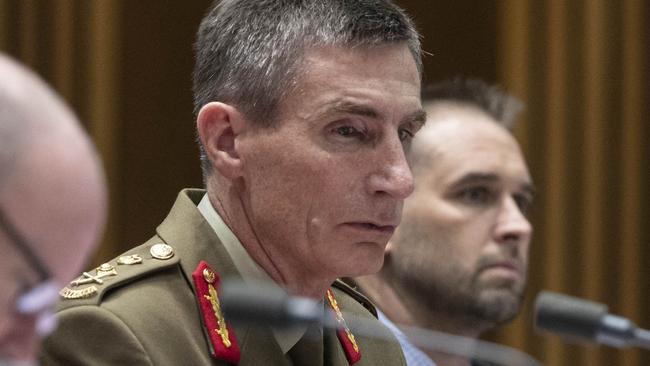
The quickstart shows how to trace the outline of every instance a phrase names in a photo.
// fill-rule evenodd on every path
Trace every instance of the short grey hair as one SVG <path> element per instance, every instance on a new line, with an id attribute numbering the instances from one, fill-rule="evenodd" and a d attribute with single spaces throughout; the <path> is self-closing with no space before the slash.
<path id="1" fill-rule="evenodd" d="M 423 88 L 422 93 L 422 101 L 423 105 L 443 101 L 448 101 L 472 105 L 478 108 L 490 116 L 499 124 L 511 131 L 514 127 L 516 122 L 516 118 L 523 109 L 523 103 L 517 98 L 505 92 L 498 85 L 491 85 L 481 80 L 468 78 L 458 77 L 453 79 L 442 81 Z"/>
<path id="2" fill-rule="evenodd" d="M 404 11 L 390 0 L 224 0 L 214 4 L 200 24 L 195 45 L 196 61 L 194 72 L 194 112 L 196 116 L 204 105 L 212 101 L 219 101 L 236 106 L 255 126 L 268 127 L 275 126 L 280 102 L 295 86 L 305 51 L 313 48 L 327 46 L 357 47 L 402 42 L 407 44 L 421 76 L 422 69 L 420 37 L 412 21 Z M 199 140 L 204 175 L 211 170 Z"/>

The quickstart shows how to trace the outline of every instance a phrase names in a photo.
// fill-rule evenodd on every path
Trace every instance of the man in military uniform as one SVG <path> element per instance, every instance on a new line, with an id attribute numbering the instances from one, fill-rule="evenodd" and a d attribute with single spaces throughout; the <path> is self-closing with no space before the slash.
<path id="1" fill-rule="evenodd" d="M 105 184 L 100 162 L 94 148 L 73 114 L 53 91 L 39 78 L 26 68 L 0 52 L 0 253 L 0 361 L 0 365 L 31 365 L 35 360 L 40 339 L 57 325 L 53 313 L 59 288 L 78 273 L 99 238 L 105 216 Z"/>
<path id="2" fill-rule="evenodd" d="M 196 365 L 219 364 L 262 365 L 401 365 L 404 361 L 397 341 L 365 338 L 347 327 L 344 312 L 368 319 L 373 317 L 371 305 L 359 303 L 360 296 L 336 281 L 337 277 L 373 273 L 381 268 L 385 246 L 400 221 L 403 199 L 413 191 L 413 180 L 405 156 L 412 137 L 426 120 L 420 102 L 420 48 L 417 33 L 406 14 L 389 0 L 316 0 L 294 1 L 260 0 L 224 0 L 211 9 L 200 25 L 196 46 L 197 58 L 194 77 L 196 125 L 199 136 L 206 190 L 182 190 L 168 217 L 148 242 L 84 275 L 63 289 L 59 332 L 50 339 L 42 359 L 44 364 L 141 365 Z M 322 300 L 324 313 L 337 315 L 339 329 L 324 329 L 321 325 L 286 330 L 234 324 L 221 311 L 219 296 L 221 280 L 229 277 L 266 281 L 290 293 Z M 375 320 L 377 337 L 390 338 L 390 333 Z"/>
<path id="3" fill-rule="evenodd" d="M 426 90 L 422 98 L 427 114 L 427 124 L 414 141 L 411 158 L 413 173 L 418 183 L 414 193 L 405 203 L 403 222 L 387 248 L 385 266 L 378 274 L 356 278 L 361 290 L 373 300 L 381 312 L 380 319 L 392 329 L 402 344 L 408 364 L 421 366 L 436 365 L 442 366 L 479 364 L 466 357 L 419 349 L 413 346 L 393 323 L 416 326 L 477 339 L 482 333 L 512 319 L 517 313 L 522 300 L 532 228 L 526 216 L 532 200 L 532 185 L 527 166 L 518 145 L 510 131 L 521 103 L 496 88 L 478 80 L 458 79 L 439 83 Z"/>

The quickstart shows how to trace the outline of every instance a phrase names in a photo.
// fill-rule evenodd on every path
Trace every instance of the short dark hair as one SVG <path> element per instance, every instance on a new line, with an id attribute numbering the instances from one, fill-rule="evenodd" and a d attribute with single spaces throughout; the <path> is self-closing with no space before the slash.
<path id="1" fill-rule="evenodd" d="M 404 11 L 390 0 L 223 0 L 214 4 L 202 21 L 198 31 L 196 45 L 196 62 L 194 72 L 194 112 L 196 116 L 204 105 L 212 101 L 219 101 L 235 105 L 255 126 L 272 127 L 276 122 L 279 104 L 296 83 L 303 56 L 307 49 L 324 46 L 342 46 L 346 47 L 371 46 L 404 41 L 408 46 L 420 73 L 422 69 L 421 52 L 419 36 L 412 21 Z M 209 171 L 209 163 L 199 142 L 204 172 Z"/>
<path id="2" fill-rule="evenodd" d="M 516 118 L 523 108 L 523 104 L 520 100 L 504 91 L 498 85 L 491 85 L 482 80 L 460 77 L 455 78 L 432 84 L 423 88 L 422 93 L 422 101 L 423 105 L 440 101 L 449 101 L 473 105 L 477 107 L 493 118 L 496 122 L 510 130 L 515 126 Z"/>

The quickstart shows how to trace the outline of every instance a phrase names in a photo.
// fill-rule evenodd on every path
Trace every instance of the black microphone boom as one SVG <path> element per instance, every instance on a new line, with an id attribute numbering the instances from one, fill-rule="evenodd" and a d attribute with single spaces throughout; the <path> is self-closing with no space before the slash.
<path id="1" fill-rule="evenodd" d="M 650 349 L 650 331 L 639 328 L 632 322 L 625 318 L 609 314 L 606 305 L 551 292 L 543 291 L 537 296 L 535 304 L 535 328 L 557 334 L 566 339 L 598 343 L 620 348 L 634 346 Z"/>

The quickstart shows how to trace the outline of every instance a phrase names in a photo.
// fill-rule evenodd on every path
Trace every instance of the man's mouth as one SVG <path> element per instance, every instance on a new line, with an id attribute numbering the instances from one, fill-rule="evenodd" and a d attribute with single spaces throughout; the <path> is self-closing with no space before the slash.
<path id="1" fill-rule="evenodd" d="M 512 260 L 504 260 L 502 261 L 496 261 L 482 266 L 481 271 L 499 272 L 507 276 L 522 276 L 522 267 L 518 261 Z"/>
<path id="2" fill-rule="evenodd" d="M 346 225 L 355 229 L 363 231 L 379 233 L 385 235 L 392 235 L 396 229 L 397 225 L 383 225 L 370 222 L 353 222 L 349 223 L 346 223 Z"/>

